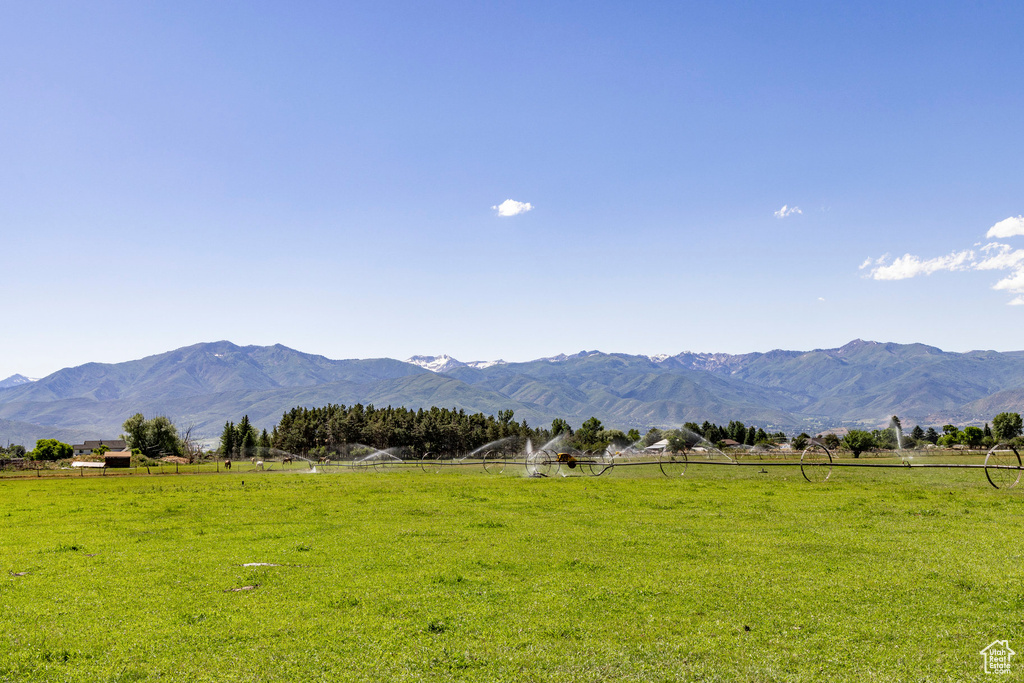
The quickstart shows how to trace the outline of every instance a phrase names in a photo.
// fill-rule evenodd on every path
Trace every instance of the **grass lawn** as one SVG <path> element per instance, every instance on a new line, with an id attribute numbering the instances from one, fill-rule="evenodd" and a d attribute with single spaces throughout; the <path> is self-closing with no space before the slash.
<path id="1" fill-rule="evenodd" d="M 798 468 L 700 467 L 691 464 L 684 478 L 666 479 L 654 468 L 620 468 L 598 478 L 495 476 L 469 469 L 430 474 L 415 470 L 344 472 L 332 474 L 258 473 L 0 479 L 0 681 L 315 681 L 468 680 L 491 681 L 801 681 L 986 680 L 979 651 L 997 638 L 1024 653 L 1024 496 L 1020 490 L 995 491 L 980 471 L 837 469 L 826 485 L 803 482 Z M 1024 654 L 1015 659 L 1008 681 L 1024 679 Z"/>

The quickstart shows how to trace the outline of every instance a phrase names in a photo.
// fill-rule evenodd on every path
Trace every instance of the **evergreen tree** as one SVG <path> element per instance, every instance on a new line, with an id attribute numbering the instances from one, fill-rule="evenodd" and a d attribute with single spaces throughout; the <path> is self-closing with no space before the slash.
<path id="1" fill-rule="evenodd" d="M 253 456 L 258 436 L 255 428 L 251 423 L 247 415 L 244 415 L 237 425 L 236 441 L 240 456 L 243 458 L 249 458 Z"/>
<path id="2" fill-rule="evenodd" d="M 235 435 L 236 431 L 234 423 L 227 421 L 220 439 L 220 451 L 224 458 L 230 459 L 235 455 L 236 445 Z"/>
<path id="3" fill-rule="evenodd" d="M 711 423 L 705 422 L 702 426 L 703 436 L 709 443 L 716 444 L 727 437 L 718 426 Z"/>

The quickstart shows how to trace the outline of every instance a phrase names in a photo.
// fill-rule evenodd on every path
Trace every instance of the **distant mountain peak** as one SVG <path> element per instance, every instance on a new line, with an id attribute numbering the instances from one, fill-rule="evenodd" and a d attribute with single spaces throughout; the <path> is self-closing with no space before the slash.
<path id="1" fill-rule="evenodd" d="M 405 362 L 418 366 L 435 373 L 445 372 L 460 367 L 466 366 L 466 364 L 446 354 L 436 356 L 416 355 L 408 358 Z"/>
<path id="2" fill-rule="evenodd" d="M 15 374 L 1 381 L 0 382 L 0 389 L 13 387 L 36 381 L 35 379 L 26 377 L 20 374 Z"/>
<path id="3" fill-rule="evenodd" d="M 840 355 L 858 350 L 865 347 L 872 346 L 877 346 L 882 345 L 878 342 L 872 341 L 866 341 L 858 338 L 858 339 L 853 340 L 835 350 L 836 354 Z"/>
<path id="4" fill-rule="evenodd" d="M 464 365 L 478 369 L 482 369 L 490 367 L 497 365 L 504 365 L 508 363 L 505 360 L 501 359 L 490 361 L 474 361 L 468 362 Z"/>
<path id="5" fill-rule="evenodd" d="M 590 351 L 583 350 L 575 354 L 559 354 L 555 356 L 547 357 L 536 359 L 538 361 L 545 361 L 553 363 L 561 363 L 572 359 L 583 358 L 594 356 L 603 355 L 600 351 L 596 350 Z"/>
<path id="6" fill-rule="evenodd" d="M 468 367 L 480 369 L 491 367 L 495 365 L 507 364 L 504 360 L 462 362 L 446 354 L 435 356 L 417 355 L 409 358 L 405 362 L 416 365 L 435 373 L 442 373 L 450 371 L 460 367 Z"/>

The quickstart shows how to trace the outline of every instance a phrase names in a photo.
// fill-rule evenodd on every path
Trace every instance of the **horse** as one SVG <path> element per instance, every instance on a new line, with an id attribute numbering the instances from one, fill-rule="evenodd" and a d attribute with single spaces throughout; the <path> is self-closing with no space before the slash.
<path id="1" fill-rule="evenodd" d="M 232 460 L 225 460 L 224 462 L 224 466 L 226 470 L 230 470 L 232 466 L 231 461 Z"/>
<path id="2" fill-rule="evenodd" d="M 256 470 L 264 470 L 264 463 L 262 460 L 258 461 L 257 462 L 254 458 L 254 462 Z"/>
<path id="3" fill-rule="evenodd" d="M 293 457 L 289 456 L 283 458 L 282 463 L 284 464 L 293 462 Z"/>

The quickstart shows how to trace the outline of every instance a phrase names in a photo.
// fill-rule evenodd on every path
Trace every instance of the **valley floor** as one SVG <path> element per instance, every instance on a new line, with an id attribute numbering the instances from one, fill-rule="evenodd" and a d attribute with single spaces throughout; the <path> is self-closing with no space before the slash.
<path id="1" fill-rule="evenodd" d="M 990 488 L 982 471 L 837 469 L 828 484 L 807 484 L 797 468 L 691 467 L 683 478 L 668 479 L 650 468 L 618 469 L 598 478 L 491 476 L 471 468 L 430 475 L 420 471 L 168 477 L 0 478 L 0 681 L 321 681 L 446 680 L 519 681 L 633 680 L 638 681 L 987 680 L 980 651 L 996 639 L 1024 646 L 1024 559 L 1020 534 L 1024 495 Z M 1014 681 L 1024 667 L 1013 660 Z"/>

